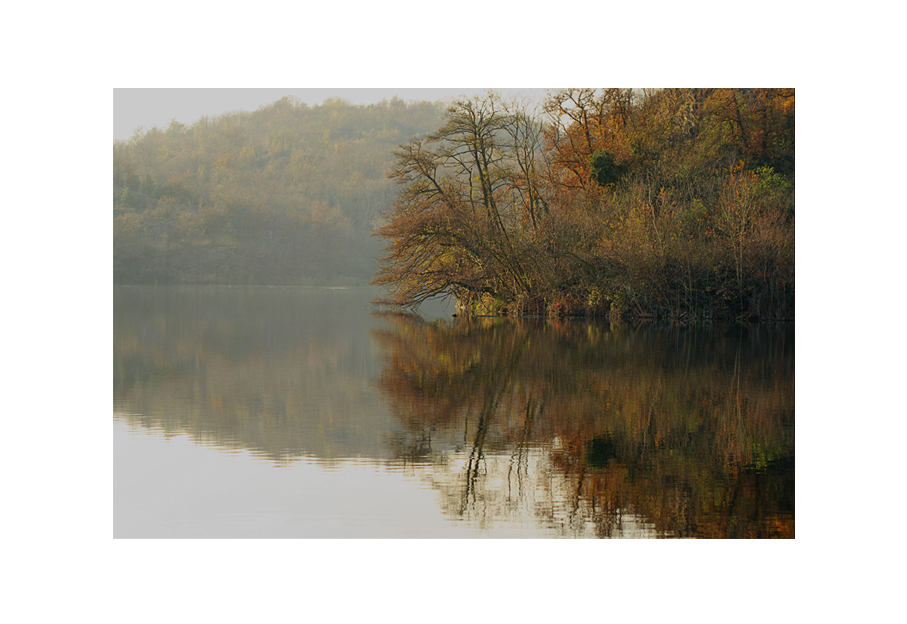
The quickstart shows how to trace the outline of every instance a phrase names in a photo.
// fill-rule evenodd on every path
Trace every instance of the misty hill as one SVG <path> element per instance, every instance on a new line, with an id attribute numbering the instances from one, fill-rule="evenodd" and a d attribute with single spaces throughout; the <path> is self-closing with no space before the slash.
<path id="1" fill-rule="evenodd" d="M 214 118 L 202 118 L 190 127 L 175 121 L 167 128 L 138 129 L 131 140 L 113 143 L 114 283 L 304 284 L 343 281 L 364 283 L 372 277 L 383 243 L 370 236 L 382 213 L 391 206 L 397 189 L 384 175 L 393 163 L 393 149 L 413 136 L 434 131 L 443 123 L 444 105 L 430 102 L 406 103 L 398 99 L 360 107 L 335 98 L 313 108 L 288 97 L 253 112 L 233 112 Z"/>

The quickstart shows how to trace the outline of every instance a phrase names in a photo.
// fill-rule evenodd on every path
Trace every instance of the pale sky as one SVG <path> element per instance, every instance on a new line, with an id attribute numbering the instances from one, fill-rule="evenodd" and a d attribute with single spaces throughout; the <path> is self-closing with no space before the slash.
<path id="1" fill-rule="evenodd" d="M 290 95 L 310 105 L 320 105 L 326 98 L 339 97 L 354 104 L 368 104 L 392 99 L 395 95 L 406 101 L 430 100 L 434 101 L 461 96 L 482 95 L 490 89 L 468 88 L 459 89 L 453 88 L 310 88 L 226 89 L 208 88 L 186 89 L 113 89 L 113 140 L 128 140 L 140 125 L 147 129 L 156 126 L 162 129 L 167 127 L 173 119 L 190 126 L 202 116 L 215 116 L 238 110 L 252 111 Z M 548 89 L 493 89 L 505 97 L 523 96 L 534 102 L 541 102 Z"/>

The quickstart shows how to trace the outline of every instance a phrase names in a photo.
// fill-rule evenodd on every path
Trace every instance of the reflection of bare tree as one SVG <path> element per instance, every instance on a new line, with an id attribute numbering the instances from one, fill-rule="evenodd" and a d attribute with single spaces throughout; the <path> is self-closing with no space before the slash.
<path id="1" fill-rule="evenodd" d="M 542 405 L 534 406 L 531 394 L 527 400 L 523 426 L 512 451 L 508 468 L 508 499 L 512 498 L 512 480 L 515 479 L 517 483 L 517 497 L 524 497 L 524 483 L 528 467 L 528 453 L 532 430 L 532 423 L 535 416 L 534 410 L 542 411 Z"/>
<path id="2" fill-rule="evenodd" d="M 518 349 L 507 350 L 507 356 L 493 361 L 491 368 L 491 378 L 497 382 L 479 386 L 482 393 L 482 403 L 479 413 L 472 446 L 467 464 L 466 475 L 466 483 L 461 511 L 465 510 L 471 501 L 474 506 L 476 502 L 476 483 L 478 479 L 480 465 L 484 458 L 483 452 L 488 432 L 495 416 L 499 411 L 500 402 L 509 387 L 517 360 L 514 354 Z M 466 412 L 466 428 L 469 429 L 469 412 Z"/>
<path id="3" fill-rule="evenodd" d="M 679 536 L 793 536 L 793 345 L 791 328 L 671 327 L 636 329 L 584 323 L 480 319 L 427 323 L 408 316 L 385 316 L 385 329 L 372 333 L 384 349 L 387 363 L 378 382 L 404 432 L 393 441 L 396 453 L 412 455 L 427 436 L 435 444 L 429 478 L 444 495 L 449 513 L 487 523 L 506 519 L 522 508 L 556 530 L 574 534 L 623 535 L 632 530 Z"/>

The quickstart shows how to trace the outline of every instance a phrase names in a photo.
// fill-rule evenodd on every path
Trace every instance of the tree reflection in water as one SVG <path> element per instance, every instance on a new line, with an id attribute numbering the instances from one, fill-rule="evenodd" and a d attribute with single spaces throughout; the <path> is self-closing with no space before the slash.
<path id="1" fill-rule="evenodd" d="M 633 327 L 594 322 L 480 318 L 427 322 L 415 316 L 384 314 L 385 326 L 372 334 L 385 351 L 386 364 L 377 384 L 403 427 L 391 440 L 394 455 L 404 463 L 424 465 L 449 514 L 486 526 L 496 521 L 539 521 L 561 535 L 700 537 L 794 537 L 794 343 L 792 326 L 659 326 Z"/>

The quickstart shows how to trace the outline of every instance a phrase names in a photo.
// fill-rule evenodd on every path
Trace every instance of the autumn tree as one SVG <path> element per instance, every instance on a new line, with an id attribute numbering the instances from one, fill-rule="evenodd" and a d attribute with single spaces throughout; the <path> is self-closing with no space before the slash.
<path id="1" fill-rule="evenodd" d="M 793 130 L 794 94 L 792 89 L 704 89 L 565 89 L 552 92 L 545 106 L 548 120 L 544 158 L 551 219 L 544 225 L 551 241 L 549 261 L 570 256 L 577 261 L 565 270 L 573 279 L 553 284 L 562 299 L 590 302 L 603 299 L 612 314 L 688 318 L 724 316 L 789 317 L 793 310 Z M 571 305 L 569 314 L 583 313 L 581 306 Z"/>
<path id="2" fill-rule="evenodd" d="M 456 295 L 462 302 L 484 294 L 504 301 L 532 297 L 534 290 L 532 237 L 547 203 L 540 190 L 537 159 L 541 148 L 541 132 L 530 117 L 514 107 L 505 105 L 495 93 L 455 102 L 447 112 L 446 124 L 434 134 L 410 141 L 394 152 L 396 163 L 389 175 L 400 185 L 399 195 L 385 225 L 376 232 L 389 242 L 374 283 L 390 287 L 390 295 L 377 301 L 399 307 L 413 307 L 435 295 Z"/>
<path id="3" fill-rule="evenodd" d="M 607 153 L 621 162 L 629 156 L 629 148 L 626 144 L 628 124 L 632 124 L 633 108 L 633 92 L 629 89 L 576 89 L 570 88 L 551 93 L 543 108 L 547 116 L 547 139 L 550 146 L 549 156 L 555 171 L 561 172 L 553 180 L 563 189 L 587 189 L 591 183 L 597 181 L 592 169 L 591 161 L 596 153 Z"/>

